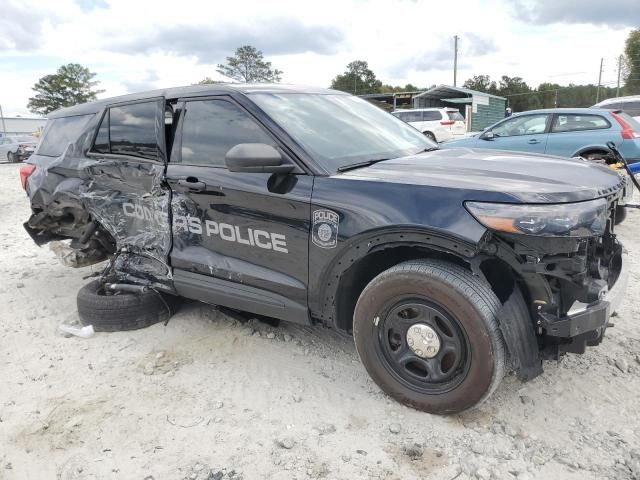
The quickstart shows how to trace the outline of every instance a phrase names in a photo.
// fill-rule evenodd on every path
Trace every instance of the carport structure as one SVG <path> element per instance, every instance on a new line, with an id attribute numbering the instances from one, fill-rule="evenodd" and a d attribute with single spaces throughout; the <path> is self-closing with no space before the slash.
<path id="1" fill-rule="evenodd" d="M 505 117 L 506 98 L 461 87 L 456 87 L 445 85 L 438 85 L 413 97 L 413 108 L 439 108 L 450 107 L 457 108 L 466 119 L 468 131 L 480 131 Z"/>

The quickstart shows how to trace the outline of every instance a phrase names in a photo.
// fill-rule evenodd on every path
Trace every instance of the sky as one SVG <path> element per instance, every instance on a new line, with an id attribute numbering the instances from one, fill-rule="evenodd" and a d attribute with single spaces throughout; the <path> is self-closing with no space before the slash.
<path id="1" fill-rule="evenodd" d="M 617 60 L 630 29 L 640 27 L 640 9 L 637 0 L 467 0 L 445 1 L 423 0 L 236 0 L 232 1 L 204 0 L 48 0 L 0 0 L 0 103 L 6 116 L 31 116 L 26 106 L 35 81 L 66 63 L 80 63 L 96 73 L 105 97 L 152 89 L 193 84 L 206 77 L 224 81 L 215 69 L 241 45 L 252 45 L 263 52 L 265 59 L 284 72 L 282 82 L 327 87 L 351 60 L 365 60 L 383 83 L 397 85 L 411 83 L 420 87 L 453 83 L 453 35 L 459 35 L 458 85 L 474 75 L 486 74 L 497 80 L 501 75 L 520 76 L 532 87 L 547 81 L 562 84 L 597 83 L 600 59 L 604 57 L 603 84 L 614 85 L 617 77 Z"/>

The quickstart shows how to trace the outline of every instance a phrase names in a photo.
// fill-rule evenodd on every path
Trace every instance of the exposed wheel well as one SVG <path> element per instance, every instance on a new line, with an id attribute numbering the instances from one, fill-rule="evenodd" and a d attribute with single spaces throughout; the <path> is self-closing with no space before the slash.
<path id="1" fill-rule="evenodd" d="M 348 332 L 352 330 L 353 316 L 355 305 L 362 291 L 371 280 L 384 271 L 400 263 L 410 260 L 425 258 L 436 258 L 445 260 L 471 270 L 469 263 L 458 256 L 425 247 L 397 246 L 382 249 L 371 253 L 360 259 L 342 274 L 337 290 L 335 326 L 340 330 Z M 506 301 L 513 291 L 516 279 L 509 266 L 498 259 L 488 259 L 479 266 L 492 289 L 502 303 Z"/>
<path id="2" fill-rule="evenodd" d="M 579 153 L 579 156 L 585 157 L 589 155 L 595 155 L 593 154 L 603 155 L 607 156 L 610 152 L 609 150 L 605 149 L 592 148 Z"/>

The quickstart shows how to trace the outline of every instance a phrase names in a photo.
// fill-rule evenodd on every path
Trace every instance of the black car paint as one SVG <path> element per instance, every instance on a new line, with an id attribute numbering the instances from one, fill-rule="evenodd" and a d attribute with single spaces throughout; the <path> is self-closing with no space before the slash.
<path id="1" fill-rule="evenodd" d="M 317 321 L 348 331 L 350 319 L 340 318 L 340 294 L 349 288 L 343 281 L 351 267 L 370 254 L 400 248 L 419 248 L 421 254 L 435 252 L 470 265 L 481 276 L 480 262 L 498 257 L 521 275 L 529 302 L 540 296 L 552 303 L 548 282 L 541 273 L 523 271 L 519 257 L 464 209 L 466 200 L 514 203 L 561 203 L 620 195 L 622 181 L 615 172 L 578 161 L 519 153 L 464 149 L 438 150 L 383 162 L 335 175 L 325 170 L 250 100 L 252 91 L 288 91 L 286 86 L 210 86 L 157 91 L 77 106 L 54 114 L 50 118 L 73 114 L 95 114 L 86 131 L 63 157 L 54 160 L 35 154 L 31 159 L 40 172 L 27 181 L 34 212 L 46 212 L 55 194 L 75 199 L 92 213 L 115 239 L 119 253 L 115 267 L 123 281 L 149 284 L 167 291 L 236 308 L 307 324 Z M 174 162 L 177 141 L 167 164 L 123 156 L 87 154 L 105 107 L 159 97 L 175 106 L 178 119 L 182 100 L 190 98 L 214 98 L 221 95 L 239 105 L 276 139 L 285 157 L 298 166 L 299 173 L 286 175 L 230 172 L 224 168 L 182 165 Z M 176 228 L 175 218 L 180 215 L 229 223 L 243 229 L 258 228 L 287 236 L 287 253 L 267 251 Z M 337 246 L 327 249 L 314 244 L 311 233 L 313 213 L 320 210 L 337 214 Z M 577 240 L 551 241 L 530 248 L 541 255 L 575 253 L 579 247 Z M 159 218 L 130 218 L 122 210 L 125 202 L 140 202 L 160 212 Z M 58 188 L 66 177 L 82 178 L 63 193 Z M 205 185 L 195 191 L 180 181 L 189 178 Z M 530 345 L 533 325 L 525 328 Z M 39 228 L 33 216 L 28 227 Z M 165 143 L 163 127 L 157 141 Z M 348 300 L 346 312 L 356 300 Z"/>

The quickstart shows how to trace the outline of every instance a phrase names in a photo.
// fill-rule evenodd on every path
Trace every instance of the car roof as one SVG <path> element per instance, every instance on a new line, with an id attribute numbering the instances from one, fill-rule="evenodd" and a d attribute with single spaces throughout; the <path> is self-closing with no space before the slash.
<path id="1" fill-rule="evenodd" d="M 405 112 L 426 111 L 436 111 L 445 110 L 454 111 L 458 111 L 457 109 L 449 107 L 434 107 L 430 108 L 426 108 L 406 109 L 397 109 L 390 113 Z"/>
<path id="2" fill-rule="evenodd" d="M 222 94 L 239 93 L 247 95 L 257 93 L 285 93 L 308 94 L 333 94 L 350 95 L 341 91 L 303 85 L 246 83 L 222 83 L 218 84 L 195 85 L 153 90 L 102 99 L 56 110 L 48 115 L 48 118 L 55 118 L 96 113 L 102 110 L 106 105 L 147 99 L 157 97 L 163 97 L 173 99 L 183 97 L 192 97 Z"/>
<path id="3" fill-rule="evenodd" d="M 606 105 L 612 103 L 621 103 L 633 101 L 640 101 L 640 95 L 633 95 L 631 96 L 615 97 L 603 100 L 595 105 L 593 106 L 601 106 Z"/>
<path id="4" fill-rule="evenodd" d="M 602 114 L 604 109 L 591 107 L 589 108 L 555 108 L 545 109 L 531 110 L 520 112 L 514 113 L 513 116 L 518 116 L 526 114 L 539 114 L 543 113 L 546 114 L 550 113 L 563 114 Z"/>

